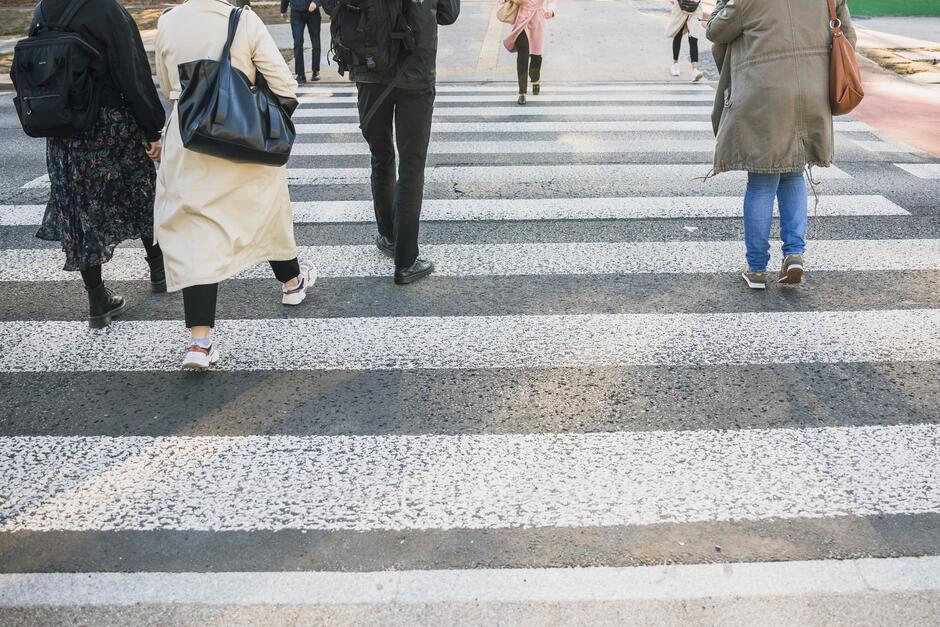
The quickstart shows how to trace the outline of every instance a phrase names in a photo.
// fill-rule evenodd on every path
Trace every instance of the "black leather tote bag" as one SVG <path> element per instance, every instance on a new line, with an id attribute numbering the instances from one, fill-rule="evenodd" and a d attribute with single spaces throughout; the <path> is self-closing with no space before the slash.
<path id="1" fill-rule="evenodd" d="M 256 72 L 256 84 L 252 85 L 245 74 L 232 66 L 230 52 L 242 10 L 234 8 L 229 17 L 227 41 L 220 59 L 191 61 L 178 66 L 182 90 L 178 102 L 178 116 L 183 144 L 189 150 L 239 163 L 281 166 L 287 163 L 296 135 L 295 127 L 290 117 L 297 105 L 297 101 L 291 98 L 281 98 L 271 91 L 261 73 Z"/>

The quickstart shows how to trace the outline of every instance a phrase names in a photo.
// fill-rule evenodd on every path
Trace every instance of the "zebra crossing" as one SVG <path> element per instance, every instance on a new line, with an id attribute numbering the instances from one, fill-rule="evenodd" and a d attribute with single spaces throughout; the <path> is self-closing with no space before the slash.
<path id="1" fill-rule="evenodd" d="M 813 171 L 819 197 L 811 218 L 807 284 L 753 295 L 737 279 L 743 260 L 740 172 L 708 179 L 712 86 L 645 83 L 548 86 L 525 107 L 514 106 L 512 85 L 440 85 L 426 181 L 421 253 L 438 266 L 432 278 L 404 289 L 391 286 L 392 266 L 374 247 L 367 150 L 358 134 L 353 87 L 302 87 L 296 148 L 288 169 L 300 256 L 317 262 L 321 276 L 308 304 L 284 311 L 267 267 L 251 268 L 221 287 L 217 336 L 223 357 L 216 371 L 197 375 L 177 371 L 185 334 L 179 295 L 150 295 L 140 242 L 122 244 L 103 275 L 133 306 L 124 319 L 99 332 L 87 328 L 78 276 L 63 271 L 60 250 L 31 236 L 42 218 L 49 182 L 39 171 L 0 212 L 0 340 L 0 608 L 195 603 L 238 609 L 262 598 L 331 610 L 353 622 L 350 607 L 471 602 L 619 603 L 775 594 L 774 581 L 788 581 L 807 594 L 866 593 L 938 592 L 935 556 L 940 552 L 940 231 L 936 161 L 850 118 L 836 121 L 837 167 Z M 896 572 L 913 573 L 897 588 L 872 582 Z"/>

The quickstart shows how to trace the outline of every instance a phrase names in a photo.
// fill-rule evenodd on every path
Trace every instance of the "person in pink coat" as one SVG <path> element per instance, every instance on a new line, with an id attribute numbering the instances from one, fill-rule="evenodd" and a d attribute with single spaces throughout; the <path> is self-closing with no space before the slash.
<path id="1" fill-rule="evenodd" d="M 518 5 L 518 13 L 509 35 L 503 42 L 507 50 L 512 53 L 517 53 L 517 68 L 519 88 L 518 105 L 525 105 L 529 77 L 532 81 L 533 95 L 540 94 L 540 73 L 542 62 L 542 52 L 544 41 L 545 21 L 555 16 L 555 0 L 506 0 Z"/>

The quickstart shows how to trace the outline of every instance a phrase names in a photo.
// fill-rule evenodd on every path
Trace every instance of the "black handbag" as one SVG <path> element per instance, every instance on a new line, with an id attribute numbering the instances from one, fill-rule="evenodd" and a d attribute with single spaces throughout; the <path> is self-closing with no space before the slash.
<path id="1" fill-rule="evenodd" d="M 700 0 L 679 0 L 679 5 L 681 10 L 688 13 L 693 13 L 697 11 L 701 3 Z"/>
<path id="2" fill-rule="evenodd" d="M 232 66 L 230 52 L 242 10 L 234 8 L 229 17 L 227 40 L 220 59 L 191 61 L 178 66 L 182 90 L 178 102 L 178 115 L 183 145 L 189 150 L 239 163 L 281 166 L 287 164 L 296 135 L 295 127 L 290 117 L 297 105 L 296 99 L 279 97 L 271 91 L 259 70 L 253 86 L 245 74 Z"/>

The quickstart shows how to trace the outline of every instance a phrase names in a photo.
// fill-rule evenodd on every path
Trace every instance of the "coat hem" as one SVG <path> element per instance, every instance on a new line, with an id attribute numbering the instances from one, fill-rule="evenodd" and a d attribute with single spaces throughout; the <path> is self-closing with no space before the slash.
<path id="1" fill-rule="evenodd" d="M 759 167 L 743 164 L 716 164 L 713 170 L 714 174 L 719 174 L 732 171 L 744 171 L 757 174 L 785 174 L 805 170 L 806 166 L 827 168 L 832 166 L 832 162 L 808 161 L 803 164 L 795 164 L 791 166 Z"/>
<path id="2" fill-rule="evenodd" d="M 216 277 L 203 278 L 184 281 L 178 283 L 172 280 L 170 274 L 167 272 L 167 292 L 177 292 L 189 287 L 200 285 L 209 285 L 221 283 L 254 266 L 273 261 L 287 261 L 297 258 L 296 251 L 293 256 L 286 257 L 281 260 L 282 255 L 263 255 L 253 259 L 249 262 L 243 265 L 238 266 L 230 272 L 225 272 Z"/>

